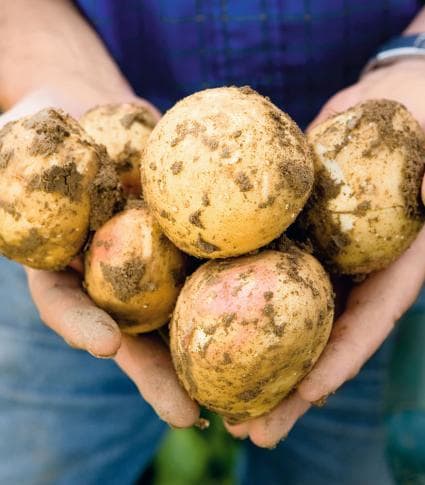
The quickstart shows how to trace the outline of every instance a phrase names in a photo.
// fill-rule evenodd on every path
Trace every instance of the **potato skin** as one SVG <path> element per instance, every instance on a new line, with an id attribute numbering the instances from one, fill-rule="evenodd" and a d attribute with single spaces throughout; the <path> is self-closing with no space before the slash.
<path id="1" fill-rule="evenodd" d="M 292 120 L 268 100 L 249 88 L 223 87 L 198 92 L 184 99 L 167 112 L 154 129 L 147 143 L 142 170 L 142 183 L 146 200 L 166 235 L 182 250 L 194 256 L 204 258 L 221 258 L 243 254 L 265 245 L 280 235 L 295 218 L 308 198 L 313 182 L 313 160 L 304 136 Z"/>
<path id="2" fill-rule="evenodd" d="M 105 146 L 108 154 L 116 166 L 125 193 L 138 196 L 141 192 L 140 168 L 142 153 L 148 138 L 156 122 L 153 116 L 146 107 L 133 103 L 124 103 L 122 104 L 111 104 L 98 106 L 86 112 L 80 120 L 80 123 L 87 133 L 99 144 Z"/>
<path id="3" fill-rule="evenodd" d="M 147 332 L 158 328 L 168 321 L 185 278 L 185 257 L 164 235 L 146 207 L 140 206 L 125 210 L 116 215 L 96 232 L 85 258 L 85 285 L 88 293 L 95 303 L 113 316 L 124 331 L 131 334 Z"/>
<path id="4" fill-rule="evenodd" d="M 367 101 L 316 126 L 309 134 L 309 139 L 314 148 L 317 177 L 314 192 L 303 217 L 303 225 L 311 235 L 318 252 L 334 271 L 347 274 L 365 274 L 386 267 L 407 249 L 418 233 L 424 222 L 424 212 L 420 198 L 420 189 L 425 166 L 425 136 L 420 127 L 404 106 L 394 101 L 382 100 Z"/>
<path id="5" fill-rule="evenodd" d="M 209 409 L 222 415 L 230 422 L 240 422 L 265 414 L 278 404 L 311 369 L 327 342 L 333 321 L 333 293 L 326 273 L 316 259 L 291 245 L 285 252 L 265 251 L 256 255 L 220 261 L 209 261 L 188 278 L 179 296 L 171 323 L 171 350 L 174 364 L 180 380 L 192 398 Z"/>
<path id="6" fill-rule="evenodd" d="M 115 173 L 103 181 L 97 175 L 104 161 L 104 154 L 83 131 L 76 121 L 59 110 L 45 109 L 35 114 L 7 124 L 0 132 L 0 253 L 18 262 L 37 269 L 54 270 L 64 268 L 80 250 L 86 239 L 92 218 L 103 223 L 105 218 L 110 216 L 116 201 L 113 194 L 116 184 Z M 97 207 L 93 212 L 92 198 L 100 191 L 103 197 L 96 201 Z M 105 189 L 104 181 L 115 186 Z"/>

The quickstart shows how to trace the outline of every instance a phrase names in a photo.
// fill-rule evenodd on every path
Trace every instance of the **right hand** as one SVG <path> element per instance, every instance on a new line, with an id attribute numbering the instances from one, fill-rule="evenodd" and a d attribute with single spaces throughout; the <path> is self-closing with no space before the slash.
<path id="1" fill-rule="evenodd" d="M 160 418 L 175 427 L 187 427 L 196 423 L 199 418 L 199 409 L 180 385 L 172 364 L 170 353 L 159 336 L 153 333 L 135 337 L 121 333 L 117 323 L 105 312 L 96 306 L 82 289 L 82 260 L 75 260 L 68 269 L 58 272 L 43 271 L 26 268 L 29 286 L 33 300 L 44 323 L 64 338 L 67 343 L 73 347 L 87 351 L 96 357 L 113 359 L 132 380 L 144 398 L 154 409 Z M 92 107 L 46 88 L 33 93 L 26 97 L 7 112 L 0 116 L 0 128 L 9 121 L 34 113 L 48 106 L 57 107 L 78 118 L 88 109 Z M 95 100 L 94 104 L 122 101 L 134 101 L 144 104 L 159 116 L 159 112 L 147 102 L 130 94 L 118 99 Z"/>

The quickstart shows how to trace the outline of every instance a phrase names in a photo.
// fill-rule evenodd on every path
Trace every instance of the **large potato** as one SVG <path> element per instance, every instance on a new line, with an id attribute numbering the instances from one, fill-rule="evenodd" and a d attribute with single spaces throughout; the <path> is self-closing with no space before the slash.
<path id="1" fill-rule="evenodd" d="M 376 100 L 366 102 L 333 117 L 314 128 L 309 135 L 309 139 L 314 148 L 317 174 L 315 188 L 304 217 L 304 224 L 310 233 L 319 252 L 331 267 L 338 272 L 349 274 L 361 274 L 384 268 L 401 254 L 411 243 L 424 223 L 424 212 L 420 198 L 420 190 L 425 164 L 425 137 L 419 125 L 405 108 L 397 102 L 385 100 Z"/>
<path id="2" fill-rule="evenodd" d="M 88 293 L 98 306 L 109 312 L 127 333 L 137 333 L 148 332 L 161 326 L 168 321 L 185 278 L 185 257 L 164 235 L 146 207 L 141 205 L 123 211 L 112 218 L 95 233 L 85 260 L 85 283 Z"/>
<path id="3" fill-rule="evenodd" d="M 295 218 L 309 196 L 313 181 L 313 162 L 305 138 L 293 121 L 268 100 L 249 88 L 223 87 L 199 92 L 184 99 L 166 113 L 154 129 L 147 143 L 142 170 L 142 183 L 146 200 L 166 235 L 181 249 L 197 257 L 216 258 L 239 255 L 264 246 L 283 232 Z"/>
<path id="4" fill-rule="evenodd" d="M 199 268 L 187 281 L 178 299 L 171 323 L 171 350 L 174 364 L 180 379 L 190 396 L 209 409 L 223 415 L 230 422 L 240 422 L 266 413 L 278 404 L 311 369 L 321 353 L 329 337 L 333 318 L 333 293 L 326 273 L 316 259 L 291 245 L 285 252 L 265 251 L 257 255 L 219 261 L 210 261 Z"/>
<path id="5" fill-rule="evenodd" d="M 96 145 L 83 131 L 76 121 L 59 110 L 45 109 L 36 114 L 7 124 L 0 132 L 0 253 L 9 258 L 34 268 L 54 270 L 65 267 L 84 245 L 89 228 L 95 229 L 110 217 L 119 199 L 116 175 L 109 162 L 105 151 Z"/>
<path id="6" fill-rule="evenodd" d="M 101 105 L 90 110 L 80 119 L 80 123 L 87 133 L 98 143 L 104 145 L 110 157 L 115 164 L 124 190 L 128 194 L 139 195 L 141 191 L 140 168 L 142 153 L 148 138 L 156 122 L 151 112 L 144 106 L 133 103 Z"/>

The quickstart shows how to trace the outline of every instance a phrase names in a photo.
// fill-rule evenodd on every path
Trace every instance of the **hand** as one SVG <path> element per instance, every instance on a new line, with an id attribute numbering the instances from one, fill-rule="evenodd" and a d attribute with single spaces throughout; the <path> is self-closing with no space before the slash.
<path id="1" fill-rule="evenodd" d="M 181 387 L 173 368 L 169 352 L 159 336 L 153 334 L 136 337 L 121 334 L 119 327 L 108 314 L 96 306 L 83 291 L 81 284 L 82 260 L 75 260 L 66 271 L 56 272 L 43 271 L 26 268 L 29 286 L 33 299 L 43 321 L 61 336 L 73 347 L 86 350 L 96 357 L 113 358 L 121 368 L 133 381 L 145 399 L 163 420 L 176 427 L 185 427 L 194 424 L 200 415 L 198 407 Z M 42 90 L 29 95 L 9 111 L 0 117 L 0 128 L 7 122 L 20 117 L 31 114 L 47 106 L 59 107 L 78 118 L 89 106 L 50 90 Z M 135 101 L 135 96 L 123 96 L 122 101 Z M 157 113 L 155 109 L 142 100 L 136 99 L 140 103 L 144 103 Z M 98 103 L 112 101 L 97 99 Z"/>
<path id="2" fill-rule="evenodd" d="M 329 394 L 334 392 L 346 381 L 356 376 L 364 364 L 382 344 L 393 328 L 396 322 L 414 302 L 421 288 L 425 278 L 425 227 L 411 246 L 399 259 L 386 269 L 372 274 L 361 284 L 354 286 L 348 297 L 344 313 L 335 322 L 330 339 L 323 353 L 313 369 L 304 379 L 293 394 L 284 400 L 267 415 L 238 425 L 225 424 L 230 433 L 241 438 L 250 437 L 252 442 L 262 447 L 274 447 L 279 440 L 286 436 L 299 417 L 305 413 L 312 403 L 324 401 Z M 405 60 L 391 66 L 378 69 L 366 75 L 356 84 L 340 92 L 328 101 L 310 127 L 317 124 L 334 114 L 345 110 L 357 103 L 369 99 L 393 99 L 403 103 L 425 130 L 425 61 Z M 424 183 L 421 191 L 424 199 Z"/>

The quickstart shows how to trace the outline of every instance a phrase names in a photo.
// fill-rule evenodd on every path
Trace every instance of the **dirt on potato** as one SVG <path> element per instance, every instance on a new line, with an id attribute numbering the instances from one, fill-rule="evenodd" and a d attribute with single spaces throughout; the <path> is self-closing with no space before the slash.
<path id="1" fill-rule="evenodd" d="M 124 205 L 124 198 L 118 180 L 118 175 L 114 164 L 108 156 L 104 147 L 97 146 L 98 170 L 97 174 L 91 184 L 89 191 L 91 201 L 90 220 L 90 230 L 96 230 L 100 227 L 116 213 L 120 211 Z"/>
<path id="2" fill-rule="evenodd" d="M 84 179 L 83 175 L 77 170 L 77 164 L 73 161 L 69 161 L 63 166 L 55 165 L 44 171 L 39 175 L 35 175 L 28 181 L 28 188 L 31 190 L 40 190 L 49 193 L 58 193 L 67 197 L 72 201 L 80 201 L 83 190 L 82 183 Z"/>
<path id="3" fill-rule="evenodd" d="M 425 210 L 420 198 L 420 184 L 425 171 L 425 140 L 420 140 L 418 133 L 413 131 L 407 124 L 398 129 L 394 128 L 393 120 L 402 107 L 399 103 L 388 100 L 368 101 L 361 106 L 361 114 L 350 123 L 345 123 L 345 130 L 342 136 L 342 142 L 326 153 L 326 158 L 333 159 L 350 143 L 356 143 L 356 132 L 369 124 L 376 127 L 377 137 L 370 141 L 361 154 L 372 163 L 376 153 L 385 148 L 391 153 L 400 149 L 404 151 L 405 162 L 402 169 L 401 182 L 399 189 L 403 199 L 405 215 L 408 219 L 421 222 L 425 221 Z M 301 224 L 310 234 L 331 234 L 325 246 L 321 246 L 318 240 L 314 238 L 316 253 L 327 266 L 334 271 L 338 272 L 339 268 L 334 262 L 334 258 L 349 245 L 359 246 L 347 232 L 343 231 L 327 208 L 328 202 L 339 195 L 341 188 L 341 184 L 337 183 L 330 177 L 325 169 L 318 169 L 312 195 L 307 204 L 306 209 L 300 218 Z M 361 218 L 366 216 L 372 205 L 370 200 L 364 200 L 352 211 L 353 215 Z M 313 222 L 311 218 L 305 217 L 312 208 L 322 217 L 315 217 Z M 378 211 L 373 221 L 376 225 L 380 225 L 380 215 Z M 331 125 L 326 130 L 337 130 L 337 126 Z M 366 179 L 364 183 L 371 183 Z"/>
<path id="4" fill-rule="evenodd" d="M 37 229 L 31 228 L 28 232 L 28 234 L 19 241 L 14 241 L 13 244 L 9 244 L 0 234 L 0 247 L 3 248 L 2 251 L 9 259 L 14 259 L 33 258 L 35 253 L 39 251 L 42 246 L 47 242 L 46 238 L 41 235 Z M 56 269 L 62 269 L 62 266 L 60 266 Z"/>
<path id="5" fill-rule="evenodd" d="M 126 114 L 122 117 L 120 121 L 123 127 L 128 130 L 135 123 L 139 123 L 152 129 L 153 129 L 156 123 L 156 120 L 153 115 L 151 111 L 144 107 L 136 105 L 133 106 L 138 109 L 135 112 Z"/>
<path id="6" fill-rule="evenodd" d="M 29 148 L 29 154 L 33 156 L 49 156 L 55 153 L 60 145 L 62 144 L 65 138 L 69 137 L 73 129 L 67 121 L 67 116 L 61 111 L 54 109 L 48 109 L 41 111 L 27 120 L 23 124 L 23 128 L 34 130 L 35 134 L 33 141 Z"/>
<path id="7" fill-rule="evenodd" d="M 113 288 L 116 297 L 121 301 L 126 302 L 142 291 L 141 284 L 142 279 L 146 271 L 146 266 L 140 258 L 133 258 L 122 265 L 118 267 L 109 265 L 103 262 L 100 263 L 102 272 L 105 279 Z"/>
<path id="8" fill-rule="evenodd" d="M 333 310 L 333 293 L 324 271 L 314 260 L 288 241 L 282 241 L 282 252 L 268 251 L 252 256 L 209 262 L 199 268 L 187 281 L 181 293 L 172 319 L 170 332 L 172 356 L 177 373 L 190 396 L 211 410 L 225 417 L 228 422 L 238 423 L 265 413 L 274 407 L 312 367 L 328 338 Z"/>
<path id="9" fill-rule="evenodd" d="M 120 173 L 131 171 L 133 167 L 138 166 L 141 158 L 140 150 L 135 149 L 130 142 L 127 142 L 123 149 L 115 159 L 116 163 L 116 168 L 119 174 Z"/>

